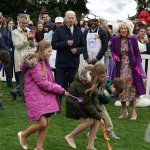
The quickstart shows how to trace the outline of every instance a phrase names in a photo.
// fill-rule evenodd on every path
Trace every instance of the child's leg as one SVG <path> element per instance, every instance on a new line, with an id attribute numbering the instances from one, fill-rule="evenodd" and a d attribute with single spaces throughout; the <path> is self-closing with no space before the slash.
<path id="1" fill-rule="evenodd" d="M 47 136 L 48 128 L 50 120 L 51 119 L 47 118 L 47 126 L 46 126 L 40 130 L 39 131 L 39 135 L 37 141 L 36 148 L 40 149 L 41 150 L 43 149 L 43 145 L 45 140 L 46 134 Z"/>
<path id="2" fill-rule="evenodd" d="M 93 124 L 90 128 L 89 138 L 88 143 L 87 149 L 97 150 L 96 149 L 94 146 L 94 139 L 98 130 L 99 126 L 100 121 L 99 123 L 99 121 L 94 119 L 93 122 Z"/>
<path id="3" fill-rule="evenodd" d="M 105 105 L 101 105 L 102 117 L 104 121 L 105 125 L 107 131 L 109 131 L 113 130 L 113 125 L 110 117 L 106 109 Z"/>
<path id="4" fill-rule="evenodd" d="M 113 124 L 111 119 L 109 115 L 105 106 L 106 105 L 101 105 L 102 117 L 104 121 L 106 129 L 107 134 L 109 138 L 114 139 L 120 139 L 118 136 L 117 137 L 113 129 Z"/>
<path id="5" fill-rule="evenodd" d="M 121 113 L 119 117 L 120 118 L 126 118 L 128 116 L 127 105 L 126 107 L 126 102 L 121 102 L 122 108 L 121 109 Z"/>
<path id="6" fill-rule="evenodd" d="M 47 121 L 46 117 L 42 116 L 38 122 L 36 123 L 38 124 L 34 124 L 32 125 L 24 131 L 23 131 L 21 136 L 22 140 L 22 142 L 25 146 L 27 144 L 27 140 L 28 136 L 29 136 L 34 133 L 46 127 L 47 125 Z"/>
<path id="7" fill-rule="evenodd" d="M 75 136 L 76 136 L 83 131 L 89 127 L 93 125 L 93 119 L 89 118 L 86 118 L 88 119 L 84 119 L 86 120 L 78 126 L 69 134 L 65 137 L 65 138 L 70 146 L 73 148 L 77 148 L 76 147 L 74 140 Z"/>

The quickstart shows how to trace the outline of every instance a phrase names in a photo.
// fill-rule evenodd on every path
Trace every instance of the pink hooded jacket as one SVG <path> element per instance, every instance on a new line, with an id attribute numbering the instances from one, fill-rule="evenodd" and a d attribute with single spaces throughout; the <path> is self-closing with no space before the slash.
<path id="1" fill-rule="evenodd" d="M 39 120 L 42 115 L 45 114 L 57 112 L 61 109 L 60 108 L 59 102 L 57 96 L 58 94 L 62 94 L 64 93 L 64 89 L 59 85 L 56 83 L 55 82 L 50 66 L 48 62 L 47 61 L 45 62 L 46 66 L 46 75 L 42 70 L 42 64 L 39 60 L 34 66 L 27 67 L 25 64 L 21 64 L 20 68 L 25 74 L 25 99 L 29 117 L 29 119 L 34 120 Z"/>

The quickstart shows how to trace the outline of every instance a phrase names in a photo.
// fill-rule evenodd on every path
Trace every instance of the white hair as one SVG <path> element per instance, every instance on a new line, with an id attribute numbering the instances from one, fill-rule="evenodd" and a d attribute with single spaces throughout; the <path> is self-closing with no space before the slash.
<path id="1" fill-rule="evenodd" d="M 19 18 L 18 22 L 20 23 L 21 22 L 24 20 L 28 20 L 28 16 L 26 15 L 21 15 Z"/>
<path id="2" fill-rule="evenodd" d="M 75 15 L 76 18 L 76 14 L 74 11 L 70 10 L 65 13 L 65 17 L 69 15 L 70 14 L 71 14 Z"/>

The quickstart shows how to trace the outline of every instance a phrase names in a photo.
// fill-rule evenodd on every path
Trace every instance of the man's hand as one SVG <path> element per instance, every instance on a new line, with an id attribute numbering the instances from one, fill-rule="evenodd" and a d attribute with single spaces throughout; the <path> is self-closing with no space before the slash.
<path id="1" fill-rule="evenodd" d="M 91 61 L 92 65 L 96 65 L 95 64 L 97 61 L 97 59 L 92 59 Z"/>
<path id="2" fill-rule="evenodd" d="M 35 36 L 35 34 L 31 32 L 28 32 L 27 35 L 27 39 L 30 40 L 34 40 Z"/>
<path id="3" fill-rule="evenodd" d="M 77 48 L 73 48 L 72 50 L 71 48 L 71 52 L 74 54 L 78 53 L 77 52 Z"/>
<path id="4" fill-rule="evenodd" d="M 86 59 L 86 60 L 88 64 L 92 64 L 92 60 L 89 58 Z"/>

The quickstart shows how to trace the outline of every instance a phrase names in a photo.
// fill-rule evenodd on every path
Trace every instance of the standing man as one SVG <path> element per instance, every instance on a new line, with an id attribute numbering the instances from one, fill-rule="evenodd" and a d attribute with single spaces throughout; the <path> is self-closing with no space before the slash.
<path id="1" fill-rule="evenodd" d="M 30 52 L 34 52 L 36 44 L 35 41 L 34 34 L 27 29 L 28 23 L 28 18 L 25 16 L 20 16 L 19 21 L 18 19 L 19 24 L 17 28 L 18 29 L 13 30 L 12 33 L 12 39 L 15 49 L 14 53 L 15 67 L 15 71 L 18 75 L 19 79 L 19 83 L 21 90 L 21 94 L 23 97 L 24 98 L 23 90 L 24 88 L 24 76 L 22 72 L 20 70 L 20 66 L 22 57 L 27 53 Z"/>
<path id="2" fill-rule="evenodd" d="M 54 24 L 55 23 L 51 22 L 51 19 L 48 13 L 49 12 L 43 12 L 42 18 L 44 23 L 44 27 L 45 25 L 49 27 L 50 30 L 52 30 L 54 26 Z"/>
<path id="3" fill-rule="evenodd" d="M 65 24 L 62 26 L 56 29 L 56 30 L 53 35 L 52 42 L 53 49 L 55 49 L 57 50 L 56 61 L 56 82 L 65 88 L 73 81 L 76 73 L 78 69 L 80 61 L 80 54 L 83 53 L 84 50 L 83 39 L 82 31 L 77 27 L 75 25 L 76 16 L 75 12 L 71 11 L 67 11 L 65 14 Z"/>
<path id="4" fill-rule="evenodd" d="M 89 20 L 89 28 L 84 31 L 85 50 L 85 52 L 83 54 L 84 59 L 85 59 L 88 64 L 93 64 L 93 65 L 97 62 L 101 60 L 102 63 L 104 63 L 104 61 L 102 61 L 103 55 L 104 57 L 106 50 L 107 52 L 108 44 L 108 37 L 106 31 L 104 31 L 100 26 L 99 28 L 99 23 L 98 19 L 94 18 Z"/>

